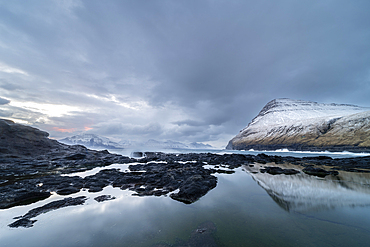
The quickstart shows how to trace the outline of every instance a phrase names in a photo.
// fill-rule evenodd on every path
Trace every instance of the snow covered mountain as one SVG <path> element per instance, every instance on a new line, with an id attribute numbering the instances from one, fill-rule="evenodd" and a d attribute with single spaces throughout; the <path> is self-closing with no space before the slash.
<path id="1" fill-rule="evenodd" d="M 75 145 L 77 144 L 82 145 L 89 148 L 96 149 L 120 149 L 124 147 L 120 144 L 115 142 L 110 141 L 108 138 L 99 136 L 94 134 L 83 133 L 81 134 L 59 140 L 59 142 L 70 145 Z"/>
<path id="2" fill-rule="evenodd" d="M 168 149 L 208 149 L 213 148 L 211 145 L 207 144 L 199 143 L 195 142 L 187 144 L 180 142 L 168 140 L 166 141 L 159 141 L 151 139 L 149 141 L 143 142 L 124 141 L 118 142 L 126 148 L 135 148 L 142 147 L 147 148 Z"/>
<path id="3" fill-rule="evenodd" d="M 208 144 L 199 143 L 195 142 L 188 144 L 183 143 L 169 140 L 165 141 L 158 141 L 151 139 L 145 142 L 141 142 L 124 140 L 117 142 L 110 141 L 109 138 L 104 137 L 93 134 L 84 133 L 70 137 L 59 140 L 59 142 L 70 145 L 75 145 L 77 144 L 85 146 L 89 148 L 96 149 L 113 149 L 136 148 L 164 149 L 208 149 L 213 147 Z"/>
<path id="4" fill-rule="evenodd" d="M 286 99 L 276 99 L 269 102 L 251 122 L 236 136 L 230 141 L 226 148 L 239 150 L 246 149 L 271 150 L 286 148 L 293 150 L 303 150 L 354 151 L 370 151 L 370 108 L 344 104 L 325 104 L 307 101 Z"/>

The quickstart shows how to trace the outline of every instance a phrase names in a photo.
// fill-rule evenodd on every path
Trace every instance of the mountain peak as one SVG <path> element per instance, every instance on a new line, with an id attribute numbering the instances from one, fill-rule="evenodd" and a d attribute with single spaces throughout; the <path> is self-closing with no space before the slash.
<path id="1" fill-rule="evenodd" d="M 254 125 L 268 126 L 271 125 L 285 124 L 290 122 L 301 121 L 308 119 L 315 118 L 335 118 L 343 116 L 357 113 L 370 110 L 370 107 L 362 107 L 354 105 L 346 104 L 338 104 L 332 103 L 330 104 L 313 102 L 309 101 L 288 99 L 289 98 L 283 98 L 279 99 L 275 99 L 267 103 L 262 109 L 259 113 L 251 122 L 247 127 Z"/>
<path id="2" fill-rule="evenodd" d="M 208 144 L 199 143 L 195 143 L 197 142 L 186 144 L 181 142 L 169 140 L 165 141 L 161 141 L 150 139 L 146 142 L 142 142 L 123 140 L 118 143 L 109 140 L 109 138 L 104 137 L 89 133 L 81 133 L 81 134 L 69 137 L 59 140 L 61 142 L 70 145 L 75 145 L 77 144 L 85 146 L 89 148 L 102 149 L 115 149 L 134 148 L 138 148 L 175 149 L 203 149 L 214 148 Z"/>
<path id="3" fill-rule="evenodd" d="M 282 98 L 283 99 L 275 99 L 267 103 L 253 120 L 236 136 L 229 143 L 227 148 L 232 149 L 276 149 L 285 148 L 296 149 L 335 150 L 354 150 L 359 147 L 370 147 L 369 138 L 364 137 L 370 137 L 370 108 L 347 104 L 330 104 L 307 101 Z"/>

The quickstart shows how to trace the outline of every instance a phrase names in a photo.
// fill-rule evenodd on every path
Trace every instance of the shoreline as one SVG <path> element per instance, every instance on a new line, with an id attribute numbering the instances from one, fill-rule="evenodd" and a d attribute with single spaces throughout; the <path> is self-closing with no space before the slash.
<path id="1" fill-rule="evenodd" d="M 176 153 L 146 152 L 143 157 L 136 159 L 116 154 L 111 154 L 107 151 L 93 151 L 85 149 L 86 154 L 77 154 L 59 157 L 51 155 L 35 157 L 28 159 L 9 158 L 1 160 L 0 181 L 0 210 L 20 205 L 29 204 L 49 197 L 51 192 L 55 192 L 60 195 L 72 195 L 83 189 L 93 192 L 97 192 L 110 185 L 125 190 L 127 189 L 136 192 L 135 196 L 155 196 L 168 195 L 173 199 L 188 204 L 193 203 L 217 186 L 217 178 L 211 174 L 220 173 L 229 174 L 233 173 L 235 168 L 257 164 L 269 164 L 273 167 L 277 167 L 282 164 L 291 164 L 301 166 L 304 173 L 315 176 L 321 176 L 334 175 L 341 171 L 364 173 L 370 173 L 370 156 L 334 159 L 328 156 L 302 157 L 268 155 L 261 153 L 256 155 L 246 154 Z M 88 171 L 98 167 L 103 168 L 97 173 L 83 178 L 75 176 L 63 176 L 63 174 L 71 174 Z M 128 164 L 128 171 L 123 172 L 118 169 L 103 169 L 107 166 L 113 164 Z M 292 171 L 275 168 L 270 168 L 264 172 L 272 174 L 291 174 Z"/>

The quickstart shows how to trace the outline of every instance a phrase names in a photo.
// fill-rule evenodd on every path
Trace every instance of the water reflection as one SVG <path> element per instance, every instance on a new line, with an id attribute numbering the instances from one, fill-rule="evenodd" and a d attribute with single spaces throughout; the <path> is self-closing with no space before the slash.
<path id="1" fill-rule="evenodd" d="M 251 149 L 252 150 L 237 150 L 215 149 L 161 149 L 140 148 L 136 149 L 125 149 L 121 150 L 117 149 L 112 149 L 108 150 L 112 153 L 115 153 L 130 157 L 134 157 L 134 152 L 152 152 L 175 153 L 205 153 L 228 154 L 236 154 L 257 155 L 263 153 L 269 155 L 285 156 L 302 157 L 309 157 L 326 156 L 334 158 L 350 158 L 357 157 L 370 156 L 370 153 L 354 153 L 346 151 L 340 152 L 319 151 L 315 152 L 305 151 L 290 151 L 287 149 L 281 149 L 273 151 L 259 151 Z"/>
<path id="2" fill-rule="evenodd" d="M 244 166 L 244 170 L 250 174 L 253 178 L 271 197 L 279 206 L 288 211 L 304 212 L 311 211 L 317 211 L 331 209 L 338 207 L 359 206 L 370 206 L 370 174 L 362 173 L 339 172 L 339 176 L 327 176 L 324 178 L 319 178 L 315 176 L 307 175 L 302 172 L 296 175 L 273 175 L 266 173 L 262 173 L 258 170 L 262 167 L 258 164 L 252 167 L 248 166 Z M 302 167 L 290 165 L 286 165 L 282 168 L 292 168 L 298 170 Z"/>
<path id="3" fill-rule="evenodd" d="M 360 246 L 366 246 L 370 240 L 370 207 L 338 207 L 352 205 L 369 205 L 366 197 L 370 197 L 367 186 L 369 179 L 366 174 L 341 173 L 339 177 L 322 179 L 302 174 L 298 176 L 272 175 L 257 173 L 260 167 L 243 167 L 250 175 L 237 168 L 235 174 L 218 174 L 218 186 L 192 205 L 185 205 L 164 196 L 158 197 L 142 197 L 132 196 L 132 192 L 108 186 L 103 191 L 96 193 L 82 191 L 72 196 L 85 196 L 89 197 L 85 205 L 64 208 L 38 216 L 34 227 L 13 229 L 6 226 L 13 221 L 13 217 L 25 214 L 30 209 L 65 197 L 55 194 L 46 200 L 30 205 L 16 207 L 0 211 L 0 245 L 13 247 L 65 246 L 73 247 L 88 246 L 92 247 L 109 246 L 151 247 L 163 243 L 172 246 L 182 246 L 175 244 L 179 239 L 188 244 L 192 237 L 191 233 L 205 222 L 211 222 L 217 227 L 214 236 L 218 246 Z M 316 201 L 325 198 L 337 209 L 324 211 L 313 211 L 303 214 L 291 213 L 301 208 L 318 210 L 317 205 L 327 205 Z M 115 200 L 98 203 L 93 198 L 105 194 L 115 196 Z M 270 197 L 280 202 L 280 208 Z M 290 213 L 281 208 L 289 208 Z"/>

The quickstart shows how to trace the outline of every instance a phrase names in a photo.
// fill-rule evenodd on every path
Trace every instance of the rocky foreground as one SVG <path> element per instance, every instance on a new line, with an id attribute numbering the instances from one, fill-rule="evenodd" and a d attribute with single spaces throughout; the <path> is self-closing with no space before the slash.
<path id="1" fill-rule="evenodd" d="M 1 133 L 0 144 L 1 151 L 0 168 L 0 210 L 20 205 L 28 204 L 48 198 L 52 192 L 62 195 L 72 195 L 84 189 L 92 193 L 102 191 L 105 186 L 110 186 L 133 191 L 135 196 L 156 196 L 167 195 L 171 198 L 180 202 L 188 204 L 196 201 L 217 185 L 216 173 L 232 174 L 234 169 L 243 166 L 253 166 L 257 164 L 269 164 L 260 171 L 272 174 L 284 174 L 289 175 L 303 172 L 310 175 L 322 177 L 329 176 L 336 176 L 339 170 L 354 172 L 370 172 L 370 157 L 339 159 L 332 159 L 328 157 L 318 157 L 302 158 L 271 156 L 260 154 L 256 156 L 239 154 L 227 154 L 221 155 L 208 153 L 198 154 L 170 154 L 151 152 L 139 154 L 140 158 L 136 159 L 115 154 L 111 154 L 107 151 L 98 151 L 90 150 L 82 146 L 68 146 L 47 138 L 47 133 L 30 127 L 19 125 L 7 120 L 0 120 Z M 35 223 L 31 218 L 47 211 L 53 210 L 60 205 L 64 207 L 69 205 L 84 204 L 84 198 L 68 199 L 44 206 L 22 217 L 18 221 L 10 225 L 16 227 L 21 226 L 28 227 Z M 122 171 L 118 169 L 102 169 L 98 173 L 83 178 L 78 176 L 62 176 L 67 174 L 89 170 L 96 167 L 104 167 L 114 163 L 129 164 L 129 171 Z M 294 164 L 303 167 L 301 171 L 275 167 L 274 165 L 285 163 Z M 108 195 L 95 199 L 99 201 L 114 199 Z"/>

